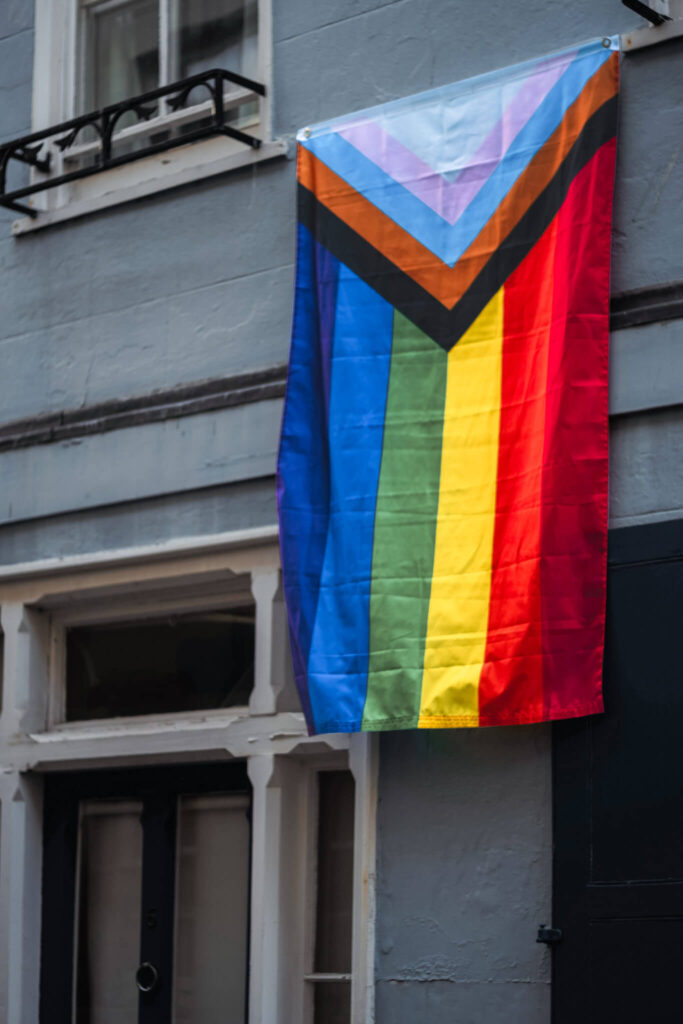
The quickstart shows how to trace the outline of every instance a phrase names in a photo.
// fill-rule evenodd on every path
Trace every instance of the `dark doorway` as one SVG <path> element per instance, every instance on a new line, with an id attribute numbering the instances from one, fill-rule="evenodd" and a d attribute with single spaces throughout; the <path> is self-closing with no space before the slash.
<path id="1" fill-rule="evenodd" d="M 48 777 L 45 784 L 43 889 L 40 1021 L 44 1024 L 208 1024 L 215 1021 L 243 1024 L 247 1016 L 247 985 L 250 836 L 250 791 L 244 762 L 67 773 Z"/>
<path id="2" fill-rule="evenodd" d="M 644 1024 L 678 1024 L 683 1014 L 679 975 L 683 942 L 683 521 L 615 531 L 610 538 L 605 675 L 605 715 L 555 724 L 554 731 L 554 924 L 564 934 L 553 955 L 553 1024 Z"/>

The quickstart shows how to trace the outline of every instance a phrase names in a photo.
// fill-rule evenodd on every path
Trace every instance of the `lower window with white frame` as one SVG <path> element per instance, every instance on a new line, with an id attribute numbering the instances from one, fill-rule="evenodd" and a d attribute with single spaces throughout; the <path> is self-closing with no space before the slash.
<path id="1" fill-rule="evenodd" d="M 227 556 L 201 578 L 205 562 L 189 558 L 177 578 L 169 578 L 162 561 L 131 568 L 124 586 L 115 564 L 100 573 L 74 572 L 74 582 L 34 578 L 23 591 L 25 603 L 3 617 L 7 700 L 1 714 L 14 715 L 13 695 L 30 692 L 31 731 L 12 733 L 11 748 L 0 728 L 0 754 L 42 798 L 42 828 L 15 841 L 40 844 L 0 867 L 4 879 L 20 862 L 33 872 L 24 884 L 42 895 L 34 956 L 39 1024 L 291 1024 L 361 1024 L 367 1018 L 373 972 L 362 946 L 372 947 L 365 882 L 374 872 L 374 781 L 369 737 L 309 737 L 291 691 L 286 700 L 286 641 L 277 548 L 250 571 L 245 554 L 234 571 Z"/>

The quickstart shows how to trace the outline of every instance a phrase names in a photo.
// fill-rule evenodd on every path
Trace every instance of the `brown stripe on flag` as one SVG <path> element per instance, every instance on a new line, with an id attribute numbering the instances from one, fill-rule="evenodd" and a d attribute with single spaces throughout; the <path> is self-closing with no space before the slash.
<path id="1" fill-rule="evenodd" d="M 301 185 L 315 195 L 316 199 L 445 307 L 450 310 L 462 297 L 492 256 L 552 180 L 589 120 L 618 90 L 618 54 L 614 53 L 594 74 L 566 113 L 559 126 L 533 158 L 502 201 L 494 214 L 454 267 L 450 267 L 382 212 L 304 147 L 300 146 L 298 154 L 298 178 Z"/>

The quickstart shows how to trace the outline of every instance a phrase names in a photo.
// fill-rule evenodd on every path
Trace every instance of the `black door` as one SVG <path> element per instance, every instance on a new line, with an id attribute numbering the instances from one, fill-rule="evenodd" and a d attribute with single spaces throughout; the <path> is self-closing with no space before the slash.
<path id="1" fill-rule="evenodd" d="M 40 1024 L 47 1024 L 201 1024 L 217 1021 L 244 1024 L 247 1015 L 248 907 L 250 812 L 249 787 L 244 763 L 66 773 L 46 778 L 45 792 Z"/>
<path id="2" fill-rule="evenodd" d="M 610 537 L 605 675 L 605 715 L 557 724 L 554 728 L 554 924 L 564 935 L 553 954 L 553 1024 L 645 1024 L 679 1024 L 683 1017 L 681 974 L 683 957 L 683 521 L 617 531 Z"/>

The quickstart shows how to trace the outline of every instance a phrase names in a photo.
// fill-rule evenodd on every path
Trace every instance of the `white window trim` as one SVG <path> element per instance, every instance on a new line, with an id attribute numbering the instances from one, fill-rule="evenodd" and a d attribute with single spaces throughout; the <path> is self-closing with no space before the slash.
<path id="1" fill-rule="evenodd" d="M 239 168 L 287 155 L 288 147 L 284 139 L 272 139 L 272 25 L 271 0 L 258 0 L 258 79 L 266 88 L 266 96 L 259 99 L 259 117 L 246 130 L 262 139 L 260 149 L 253 149 L 226 137 L 208 138 L 93 175 L 68 185 L 35 194 L 28 203 L 38 211 L 38 217 L 26 217 L 14 220 L 12 234 L 19 235 Z M 35 0 L 35 21 L 32 120 L 32 131 L 40 131 L 67 120 L 75 115 L 78 38 L 78 0 Z M 198 104 L 196 110 L 163 115 L 144 125 L 124 130 L 123 134 L 137 134 L 200 115 L 206 104 Z M 53 162 L 61 159 L 59 151 L 54 149 Z M 242 92 L 235 89 L 235 99 Z"/>
<path id="2" fill-rule="evenodd" d="M 370 1024 L 374 1018 L 374 913 L 377 747 L 376 736 L 337 734 L 308 737 L 302 714 L 293 709 L 276 532 L 267 528 L 112 552 L 0 567 L 0 619 L 4 636 L 4 690 L 0 724 L 0 1018 L 10 1024 L 37 1023 L 40 943 L 42 847 L 42 774 L 57 769 L 174 763 L 192 760 L 245 759 L 253 789 L 250 981 L 250 1024 L 286 1024 L 306 1018 L 306 941 L 310 942 L 310 857 L 307 865 L 306 832 L 317 808 L 311 774 L 323 769 L 349 768 L 355 779 L 355 816 L 351 1024 Z M 55 707 L 47 705 L 55 674 L 55 618 L 66 623 L 90 602 L 95 619 L 111 600 L 115 616 L 125 614 L 127 604 L 139 614 L 147 592 L 150 612 L 155 593 L 164 593 L 164 601 L 210 603 L 222 581 L 249 576 L 256 607 L 256 653 L 255 684 L 249 708 L 55 725 Z"/>

